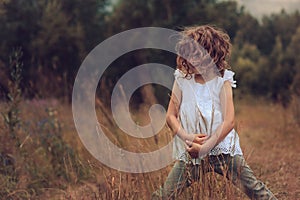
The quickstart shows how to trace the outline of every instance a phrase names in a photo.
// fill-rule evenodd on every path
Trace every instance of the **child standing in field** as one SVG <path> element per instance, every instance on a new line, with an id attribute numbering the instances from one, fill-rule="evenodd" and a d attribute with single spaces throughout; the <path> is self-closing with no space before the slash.
<path id="1" fill-rule="evenodd" d="M 199 173 L 212 171 L 225 176 L 230 180 L 239 188 L 251 199 L 276 199 L 270 190 L 261 181 L 257 180 L 252 171 L 246 163 L 239 143 L 239 139 L 238 135 L 234 129 L 234 109 L 232 93 L 232 87 L 237 87 L 233 78 L 234 73 L 228 70 L 228 65 L 226 60 L 230 53 L 231 46 L 228 35 L 222 31 L 212 26 L 199 26 L 197 27 L 188 28 L 182 32 L 182 37 L 177 45 L 177 68 L 174 74 L 175 78 L 172 94 L 167 113 L 167 123 L 175 136 L 173 154 L 176 161 L 163 186 L 151 196 L 154 199 L 175 199 L 191 182 L 191 180 L 199 180 Z M 204 163 L 208 164 L 210 167 L 205 167 Z"/>

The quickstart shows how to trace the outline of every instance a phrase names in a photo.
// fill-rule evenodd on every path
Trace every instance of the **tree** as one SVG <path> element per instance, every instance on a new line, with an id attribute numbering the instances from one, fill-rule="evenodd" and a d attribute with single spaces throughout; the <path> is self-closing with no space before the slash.
<path id="1" fill-rule="evenodd" d="M 232 58 L 232 60 L 233 70 L 237 73 L 236 77 L 241 93 L 254 94 L 259 94 L 260 92 L 260 88 L 258 83 L 259 81 L 258 79 L 259 65 L 258 65 L 260 57 L 260 53 L 256 46 L 252 44 L 246 43 L 244 44 L 240 50 L 238 45 L 234 47 Z"/>
<path id="2" fill-rule="evenodd" d="M 0 35 L 1 40 L 0 47 L 0 60 L 4 63 L 8 63 L 8 54 L 14 47 L 22 47 L 24 54 L 23 58 L 24 66 L 24 87 L 29 88 L 26 93 L 30 96 L 36 95 L 45 97 L 50 96 L 62 97 L 71 94 L 71 89 L 74 78 L 82 60 L 89 50 L 98 44 L 104 37 L 104 26 L 105 22 L 104 17 L 106 13 L 105 7 L 107 0 L 101 0 L 73 1 L 67 0 L 63 1 L 53 0 L 2 0 L 0 8 L 0 26 L 1 30 Z"/>
<path id="3" fill-rule="evenodd" d="M 9 54 L 13 49 L 21 47 L 23 53 L 22 62 L 24 63 L 23 80 L 22 89 L 29 88 L 29 81 L 31 77 L 30 73 L 31 63 L 30 65 L 31 60 L 30 43 L 33 40 L 38 29 L 37 19 L 39 19 L 38 10 L 37 6 L 36 1 L 32 0 L 2 0 L 0 8 L 2 15 L 0 18 L 0 26 L 1 30 L 0 33 L 0 60 L 3 64 L 4 71 L 8 74 L 9 58 Z M 2 80 L 8 77 L 1 77 Z M 8 90 L 5 87 L 4 90 Z"/>
<path id="4" fill-rule="evenodd" d="M 299 59 L 300 51 L 300 26 L 298 26 L 297 30 L 293 36 L 289 45 L 286 52 L 286 59 L 289 63 L 292 67 L 293 66 L 295 74 L 293 78 L 293 81 L 291 89 L 293 93 L 297 95 L 300 99 L 300 83 L 300 57 Z"/>
<path id="5" fill-rule="evenodd" d="M 242 13 L 237 20 L 238 26 L 239 27 L 236 33 L 234 40 L 234 45 L 238 45 L 240 49 L 242 47 L 244 43 L 255 44 L 256 45 L 258 33 L 257 35 L 257 30 L 259 30 L 260 26 L 256 18 L 252 17 L 250 14 L 246 13 Z"/>
<path id="6" fill-rule="evenodd" d="M 270 72 L 271 79 L 270 86 L 271 96 L 273 100 L 277 100 L 278 101 L 285 107 L 287 107 L 291 99 L 290 86 L 292 82 L 294 71 L 293 66 L 291 66 L 287 63 L 284 55 L 282 42 L 280 37 L 276 37 L 276 43 L 274 48 L 270 56 L 270 61 L 271 59 L 270 66 L 271 67 Z"/>
<path id="7" fill-rule="evenodd" d="M 84 54 L 84 42 L 83 44 L 84 36 L 82 26 L 78 23 L 71 23 L 72 19 L 69 15 L 62 11 L 61 5 L 61 1 L 54 0 L 40 2 L 39 8 L 43 11 L 40 13 L 39 30 L 30 45 L 30 50 L 33 54 L 31 55 L 34 67 L 37 72 L 42 75 L 43 79 L 36 79 L 35 83 L 45 87 L 40 90 L 42 96 L 47 97 L 49 93 L 53 94 L 56 96 L 68 96 L 70 88 L 68 83 L 73 80 L 70 75 L 73 75 L 75 69 L 77 69 Z M 62 85 L 63 90 L 56 90 Z"/>
<path id="8" fill-rule="evenodd" d="M 105 19 L 108 14 L 107 6 L 109 1 L 107 0 L 84 0 L 86 1 L 78 0 L 66 0 L 62 1 L 58 1 L 61 3 L 61 8 L 63 12 L 67 14 L 70 18 L 70 24 L 74 25 L 79 24 L 81 25 L 84 36 L 84 42 L 85 50 L 88 52 L 102 41 L 106 35 L 107 30 L 106 27 L 106 19 Z"/>

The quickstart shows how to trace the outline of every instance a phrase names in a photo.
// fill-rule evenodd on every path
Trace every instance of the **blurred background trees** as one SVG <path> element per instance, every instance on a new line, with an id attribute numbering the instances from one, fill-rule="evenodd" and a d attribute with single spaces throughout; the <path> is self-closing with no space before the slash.
<path id="1" fill-rule="evenodd" d="M 23 75 L 23 90 L 27 98 L 62 98 L 69 102 L 73 83 L 78 69 L 85 56 L 102 41 L 111 36 L 122 31 L 138 27 L 151 26 L 164 27 L 179 30 L 185 26 L 204 24 L 214 24 L 226 30 L 230 36 L 233 43 L 233 49 L 231 63 L 232 69 L 237 73 L 236 77 L 239 83 L 239 96 L 246 94 L 258 95 L 281 103 L 286 107 L 290 101 L 291 96 L 299 90 L 299 77 L 300 67 L 299 63 L 300 43 L 300 12 L 287 13 L 283 10 L 279 13 L 266 16 L 259 20 L 247 12 L 234 1 L 222 1 L 192 0 L 186 1 L 172 0 L 151 0 L 147 1 L 131 0 L 120 0 L 116 1 L 102 0 L 0 0 L 0 87 L 1 91 L 7 90 L 6 79 L 8 71 L 9 55 L 13 48 L 22 48 L 24 68 Z M 170 53 L 152 50 L 141 50 L 123 56 L 114 62 L 101 82 L 109 91 L 120 76 L 131 68 L 143 63 L 156 62 L 167 64 L 175 67 L 175 56 Z M 155 95 L 160 97 L 161 93 L 156 91 Z"/>

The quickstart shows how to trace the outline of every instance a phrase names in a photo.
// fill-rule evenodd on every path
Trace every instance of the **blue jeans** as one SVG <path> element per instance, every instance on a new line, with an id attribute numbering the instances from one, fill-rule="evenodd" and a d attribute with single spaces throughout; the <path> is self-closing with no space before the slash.
<path id="1" fill-rule="evenodd" d="M 230 180 L 232 181 L 234 185 L 241 189 L 250 199 L 265 200 L 276 200 L 276 198 L 268 188 L 261 181 L 257 180 L 252 171 L 245 161 L 244 157 L 240 155 L 231 156 L 226 154 L 222 154 L 218 156 L 209 156 L 205 159 L 199 165 L 187 164 L 183 161 L 176 161 L 163 186 L 152 194 L 152 199 L 176 199 L 183 189 L 191 185 L 192 181 L 198 181 L 200 178 L 200 173 L 213 171 L 219 174 L 224 175 Z"/>

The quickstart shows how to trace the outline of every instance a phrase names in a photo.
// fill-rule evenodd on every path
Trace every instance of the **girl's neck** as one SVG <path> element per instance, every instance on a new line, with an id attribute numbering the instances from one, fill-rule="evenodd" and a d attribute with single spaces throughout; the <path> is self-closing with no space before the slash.
<path id="1" fill-rule="evenodd" d="M 197 83 L 204 84 L 205 82 L 205 80 L 201 74 L 195 74 L 194 77 L 195 82 Z"/>
<path id="2" fill-rule="evenodd" d="M 205 82 L 209 81 L 216 77 L 217 75 L 212 71 L 209 72 L 208 70 L 207 73 L 203 74 L 194 74 L 194 79 L 196 83 L 205 84 Z"/>

